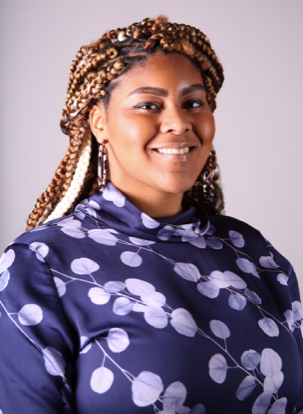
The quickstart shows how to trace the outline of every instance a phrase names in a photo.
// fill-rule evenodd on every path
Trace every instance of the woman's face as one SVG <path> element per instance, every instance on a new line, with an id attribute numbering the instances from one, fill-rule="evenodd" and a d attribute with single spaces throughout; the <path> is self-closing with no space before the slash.
<path id="1" fill-rule="evenodd" d="M 200 72 L 186 57 L 176 53 L 166 54 L 158 52 L 142 63 L 138 64 L 114 81 L 118 84 L 111 93 L 109 105 L 106 109 L 102 102 L 91 111 L 91 123 L 93 131 L 99 142 L 103 139 L 109 140 L 106 145 L 110 168 L 110 179 L 114 185 L 130 198 L 138 196 L 158 199 L 174 194 L 181 194 L 194 184 L 206 161 L 210 152 L 215 131 L 214 118 L 206 100 L 206 94 Z"/>

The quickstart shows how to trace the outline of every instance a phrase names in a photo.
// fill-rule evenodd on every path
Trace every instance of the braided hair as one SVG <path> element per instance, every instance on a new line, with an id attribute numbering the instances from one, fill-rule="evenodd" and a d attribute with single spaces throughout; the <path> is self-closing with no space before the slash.
<path id="1" fill-rule="evenodd" d="M 60 163 L 51 182 L 43 194 L 38 198 L 35 206 L 27 221 L 27 230 L 31 229 L 48 220 L 64 216 L 70 212 L 75 205 L 95 192 L 98 188 L 97 166 L 98 152 L 98 144 L 91 130 L 88 118 L 89 111 L 101 98 L 107 107 L 110 97 L 110 93 L 113 87 L 111 81 L 127 71 L 137 63 L 146 59 L 158 50 L 168 53 L 175 52 L 184 54 L 199 68 L 207 94 L 207 102 L 213 112 L 216 107 L 216 96 L 222 85 L 224 79 L 222 67 L 207 37 L 200 30 L 185 24 L 169 23 L 165 17 L 161 16 L 155 19 L 146 18 L 141 22 L 135 23 L 126 28 L 118 29 L 107 32 L 97 41 L 89 45 L 81 47 L 70 67 L 70 75 L 65 104 L 60 125 L 63 133 L 70 137 L 70 143 L 66 154 Z M 212 213 L 219 214 L 224 208 L 223 194 L 219 182 L 219 171 L 216 162 L 216 153 L 212 150 L 206 163 L 193 187 L 187 192 Z"/>

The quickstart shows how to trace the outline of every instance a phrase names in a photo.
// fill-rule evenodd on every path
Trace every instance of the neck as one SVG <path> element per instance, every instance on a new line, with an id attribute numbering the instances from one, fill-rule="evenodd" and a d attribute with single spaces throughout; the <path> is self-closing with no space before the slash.
<path id="1" fill-rule="evenodd" d="M 154 218 L 161 217 L 167 217 L 176 215 L 182 213 L 182 205 L 183 193 L 173 194 L 175 193 L 164 193 L 155 191 L 155 193 L 151 194 L 150 193 L 146 194 L 146 193 L 135 194 L 124 189 L 118 186 L 113 183 L 126 197 L 127 199 L 141 211 L 149 216 Z"/>

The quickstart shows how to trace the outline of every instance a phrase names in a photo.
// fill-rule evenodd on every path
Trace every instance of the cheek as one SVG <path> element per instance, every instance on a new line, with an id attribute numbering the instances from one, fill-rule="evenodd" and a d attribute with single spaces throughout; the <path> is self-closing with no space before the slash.
<path id="1" fill-rule="evenodd" d="M 215 132 L 215 123 L 214 118 L 212 114 L 209 114 L 201 120 L 198 124 L 197 128 L 197 132 L 202 141 L 203 144 L 207 145 L 207 144 L 211 145 L 214 138 Z"/>
<path id="2" fill-rule="evenodd" d="M 111 130 L 113 139 L 121 141 L 126 144 L 134 146 L 134 149 L 136 146 L 140 147 L 147 144 L 150 139 L 156 134 L 157 128 L 155 120 L 148 116 L 139 116 L 131 115 L 127 116 L 127 113 L 123 118 L 120 116 L 115 119 L 119 119 L 119 126 L 114 126 Z"/>

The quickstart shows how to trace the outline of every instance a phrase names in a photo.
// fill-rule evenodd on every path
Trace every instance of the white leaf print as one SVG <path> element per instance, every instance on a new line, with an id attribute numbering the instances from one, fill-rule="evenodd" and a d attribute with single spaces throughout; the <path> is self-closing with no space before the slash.
<path id="1" fill-rule="evenodd" d="M 129 237 L 130 242 L 136 245 L 143 246 L 148 246 L 156 243 L 154 241 L 142 239 L 134 237 Z"/>
<path id="2" fill-rule="evenodd" d="M 257 384 L 255 379 L 254 377 L 249 375 L 250 376 L 245 377 L 241 383 L 240 384 L 236 392 L 236 396 L 238 400 L 242 401 L 248 396 L 249 396 L 254 389 Z"/>
<path id="3" fill-rule="evenodd" d="M 88 258 L 80 258 L 78 259 L 74 259 L 71 264 L 71 269 L 74 273 L 79 274 L 81 275 L 90 274 L 98 270 L 100 267 L 97 263 L 92 260 Z"/>
<path id="4" fill-rule="evenodd" d="M 229 282 L 230 286 L 231 286 L 237 289 L 243 289 L 247 287 L 247 285 L 245 281 L 240 277 L 236 274 L 230 271 L 226 271 L 225 270 L 224 275 L 225 280 Z"/>
<path id="5" fill-rule="evenodd" d="M 38 242 L 34 242 L 29 245 L 29 249 L 36 253 L 36 256 L 39 261 L 44 262 L 44 257 L 46 257 L 49 251 L 49 247 L 44 243 Z"/>
<path id="6" fill-rule="evenodd" d="M 120 297 L 115 300 L 113 307 L 113 311 L 115 314 L 124 316 L 131 312 L 135 303 L 134 301 L 129 300 L 129 299 L 124 297 Z"/>
<path id="7" fill-rule="evenodd" d="M 129 292 L 135 295 L 140 296 L 148 296 L 152 294 L 156 291 L 154 286 L 150 283 L 136 278 L 129 278 L 124 281 Z"/>
<path id="8" fill-rule="evenodd" d="M 294 318 L 294 314 L 292 310 L 286 310 L 288 311 L 284 312 L 284 315 L 290 329 L 292 333 L 296 327 L 296 324 Z"/>
<path id="9" fill-rule="evenodd" d="M 90 207 L 96 210 L 100 210 L 101 208 L 99 204 L 93 200 L 89 200 L 89 202 L 88 200 L 86 204 L 85 202 L 85 205 Z M 83 204 L 83 201 L 85 200 L 83 200 L 81 204 Z"/>
<path id="10" fill-rule="evenodd" d="M 159 308 L 166 304 L 166 299 L 164 295 L 162 293 L 158 292 L 155 292 L 148 296 L 141 296 L 141 299 L 144 304 L 150 307 L 155 308 Z"/>
<path id="11" fill-rule="evenodd" d="M 125 289 L 125 283 L 124 283 L 120 281 L 109 281 L 104 284 L 104 291 L 108 293 L 116 293 Z"/>
<path id="12" fill-rule="evenodd" d="M 165 241 L 169 240 L 169 238 L 173 236 L 176 230 L 175 229 L 173 226 L 168 225 L 158 231 L 157 236 L 160 240 Z"/>
<path id="13" fill-rule="evenodd" d="M 243 353 L 241 357 L 241 362 L 244 368 L 245 368 L 248 370 L 253 370 L 257 367 L 260 362 L 261 357 L 260 354 L 253 350 L 248 350 Z"/>
<path id="14" fill-rule="evenodd" d="M 133 307 L 132 310 L 136 312 L 142 312 L 144 313 L 146 311 L 147 307 L 146 305 L 143 305 L 137 302 L 136 302 Z"/>
<path id="15" fill-rule="evenodd" d="M 91 207 L 86 207 L 85 209 L 88 214 L 96 218 L 97 218 L 97 215 L 95 209 L 94 209 Z"/>
<path id="16" fill-rule="evenodd" d="M 163 384 L 161 378 L 157 375 L 151 372 L 147 371 L 142 371 L 134 380 L 132 384 L 132 397 L 133 401 L 137 406 L 141 407 L 145 407 L 152 404 L 156 401 L 163 390 L 164 389 Z"/>
<path id="17" fill-rule="evenodd" d="M 277 275 L 277 279 L 280 284 L 283 285 L 287 286 L 288 285 L 288 281 L 289 277 L 286 275 L 282 273 L 280 273 Z"/>
<path id="18" fill-rule="evenodd" d="M 44 359 L 45 367 L 48 373 L 53 376 L 64 376 L 65 372 L 66 363 L 61 353 L 57 350 L 51 347 L 47 347 L 44 349 L 42 349 L 42 351 Z"/>
<path id="19" fill-rule="evenodd" d="M 18 317 L 19 321 L 22 325 L 29 326 L 33 326 L 37 325 L 42 321 L 43 317 L 43 312 L 40 306 L 39 306 L 35 304 L 25 304 L 18 313 Z"/>
<path id="20" fill-rule="evenodd" d="M 237 293 L 234 293 L 232 292 L 229 297 L 229 301 L 228 302 L 230 307 L 234 309 L 235 310 L 240 311 L 244 309 L 247 303 L 247 302 L 246 298 Z"/>
<path id="21" fill-rule="evenodd" d="M 112 352 L 118 353 L 123 351 L 129 346 L 130 342 L 129 337 L 126 331 L 122 329 L 118 328 L 111 328 L 106 339 L 109 347 Z"/>
<path id="22" fill-rule="evenodd" d="M 211 281 L 215 283 L 219 288 L 225 288 L 230 286 L 230 284 L 228 280 L 222 272 L 218 271 L 213 271 L 208 277 L 210 280 Z"/>
<path id="23" fill-rule="evenodd" d="M 201 276 L 200 273 L 198 269 L 194 264 L 188 263 L 177 262 L 174 267 L 173 270 L 180 276 L 186 280 L 192 281 L 193 282 L 197 282 Z"/>
<path id="24" fill-rule="evenodd" d="M 226 378 L 228 366 L 227 367 L 226 359 L 220 354 L 216 354 L 211 357 L 211 358 L 208 365 L 209 367 L 209 374 L 213 381 L 220 384 L 224 382 Z"/>
<path id="25" fill-rule="evenodd" d="M 206 413 L 206 409 L 205 409 L 204 405 L 200 404 L 198 404 L 194 406 L 192 410 L 191 411 L 190 409 L 188 414 L 204 414 Z M 178 414 L 184 414 L 180 412 L 180 413 L 178 412 Z M 187 414 L 186 412 L 185 414 Z"/>
<path id="26" fill-rule="evenodd" d="M 265 317 L 264 318 L 259 320 L 258 323 L 260 327 L 264 332 L 266 334 L 271 337 L 275 337 L 279 336 L 279 329 L 275 321 L 269 318 Z"/>
<path id="27" fill-rule="evenodd" d="M 271 401 L 272 397 L 272 393 L 268 391 L 265 391 L 257 397 L 252 408 L 252 414 L 264 414 L 266 413 Z"/>
<path id="28" fill-rule="evenodd" d="M 86 234 L 79 228 L 73 226 L 69 226 L 65 225 L 67 226 L 62 226 L 61 231 L 68 235 L 69 236 L 74 238 L 81 239 L 86 237 Z"/>
<path id="29" fill-rule="evenodd" d="M 245 258 L 238 258 L 236 261 L 237 264 L 240 269 L 241 270 L 245 273 L 250 273 L 257 277 L 258 278 L 260 278 L 257 271 L 255 266 L 252 262 Z"/>
<path id="30" fill-rule="evenodd" d="M 112 371 L 105 367 L 100 367 L 93 372 L 92 377 L 91 375 L 90 385 L 93 391 L 99 394 L 102 394 L 108 391 L 111 387 L 114 380 L 114 375 Z"/>
<path id="31" fill-rule="evenodd" d="M 175 411 L 169 410 L 162 410 L 157 413 L 159 414 L 175 414 Z"/>
<path id="32" fill-rule="evenodd" d="M 122 207 L 125 205 L 125 201 L 126 199 L 124 195 L 118 190 L 117 190 L 113 184 L 109 182 L 103 191 L 103 193 L 102 194 L 104 199 L 108 201 L 112 201 L 117 207 Z"/>
<path id="33" fill-rule="evenodd" d="M 2 273 L 10 267 L 14 261 L 15 257 L 15 253 L 14 250 L 10 249 L 5 253 L 3 253 L 0 259 L 0 274 Z"/>
<path id="34" fill-rule="evenodd" d="M 7 286 L 10 278 L 10 274 L 8 270 L 5 270 L 0 277 L 0 292 L 4 290 Z"/>
<path id="35" fill-rule="evenodd" d="M 282 361 L 280 357 L 273 349 L 269 348 L 264 348 L 261 354 L 261 358 L 260 369 L 263 375 L 270 377 L 273 377 L 281 371 L 282 365 Z"/>
<path id="36" fill-rule="evenodd" d="M 214 237 L 210 237 L 206 239 L 206 242 L 207 246 L 208 246 L 214 249 L 222 249 L 223 246 L 222 242 L 218 239 Z"/>
<path id="37" fill-rule="evenodd" d="M 144 226 L 149 229 L 154 229 L 158 227 L 159 227 L 160 223 L 156 221 L 144 213 L 141 214 L 141 219 Z"/>
<path id="38" fill-rule="evenodd" d="M 116 230 L 111 228 L 107 228 L 109 229 L 105 229 L 111 233 L 115 234 L 119 234 L 120 233 Z"/>
<path id="39" fill-rule="evenodd" d="M 170 322 L 176 331 L 183 335 L 190 337 L 194 337 L 197 331 L 197 326 L 192 316 L 187 310 L 182 308 L 178 308 L 172 312 L 172 318 Z"/>
<path id="40" fill-rule="evenodd" d="M 147 323 L 156 328 L 161 329 L 165 328 L 166 327 L 168 322 L 168 318 L 165 312 L 162 308 L 154 308 L 148 307 L 144 313 L 144 317 Z"/>
<path id="41" fill-rule="evenodd" d="M 102 229 L 93 229 L 88 232 L 88 237 L 89 237 L 97 243 L 109 246 L 115 246 L 118 241 L 118 238 L 112 234 L 113 233 L 108 230 Z"/>
<path id="42" fill-rule="evenodd" d="M 185 386 L 181 382 L 177 381 L 171 384 L 167 387 L 163 396 L 163 408 L 166 410 L 173 410 L 173 412 L 177 410 L 178 408 L 182 406 L 185 401 L 187 395 L 187 391 Z"/>
<path id="43" fill-rule="evenodd" d="M 142 259 L 142 258 L 137 252 L 125 251 L 120 256 L 121 261 L 126 265 L 130 266 L 131 267 L 137 267 L 141 265 L 143 260 Z"/>
<path id="44" fill-rule="evenodd" d="M 78 220 L 74 220 L 73 217 L 66 217 L 66 218 L 61 220 L 57 223 L 56 223 L 58 227 L 69 227 L 80 228 L 81 226 L 81 222 Z"/>
<path id="45" fill-rule="evenodd" d="M 302 306 L 300 302 L 298 301 L 294 301 L 292 304 L 292 308 L 294 316 L 294 320 L 297 321 L 301 321 L 302 317 Z"/>
<path id="46" fill-rule="evenodd" d="M 278 373 L 271 377 L 265 377 L 264 384 L 264 391 L 270 391 L 273 393 L 277 393 L 282 384 L 284 380 L 284 375 L 282 371 L 279 371 Z"/>
<path id="47" fill-rule="evenodd" d="M 262 302 L 260 297 L 253 291 L 248 288 L 247 287 L 244 291 L 246 295 L 250 300 L 256 304 L 261 304 L 261 302 Z"/>
<path id="48" fill-rule="evenodd" d="M 201 248 L 202 249 L 206 248 L 206 242 L 204 237 L 202 236 L 199 237 L 195 239 L 189 240 L 189 243 L 197 247 L 197 248 Z"/>
<path id="49" fill-rule="evenodd" d="M 259 261 L 261 265 L 262 266 L 266 268 L 275 269 L 279 267 L 275 262 L 273 259 L 272 255 L 268 256 L 264 256 L 260 257 Z"/>
<path id="50" fill-rule="evenodd" d="M 88 352 L 91 348 L 93 343 L 89 342 L 89 338 L 86 336 L 81 336 L 80 339 L 80 348 L 83 350 L 79 353 L 82 354 L 84 354 Z"/>
<path id="51" fill-rule="evenodd" d="M 239 247 L 237 248 L 242 248 L 245 244 L 245 242 L 243 237 L 240 233 L 236 231 L 231 230 L 230 229 L 229 234 L 230 239 L 234 246 Z"/>
<path id="52" fill-rule="evenodd" d="M 111 296 L 112 295 L 107 292 L 105 292 L 103 288 L 95 287 L 94 287 L 89 290 L 88 295 L 93 303 L 98 305 L 102 305 L 108 303 L 110 299 Z"/>
<path id="53" fill-rule="evenodd" d="M 59 297 L 62 297 L 66 292 L 66 286 L 65 282 L 64 282 L 59 278 L 58 277 L 54 277 L 54 282 L 58 292 Z"/>
<path id="54" fill-rule="evenodd" d="M 287 398 L 283 397 L 274 402 L 274 403 L 271 408 L 268 412 L 268 414 L 285 414 L 285 411 L 287 403 Z"/>
<path id="55" fill-rule="evenodd" d="M 219 295 L 220 289 L 217 284 L 211 281 L 207 281 L 209 282 L 201 282 L 197 284 L 197 288 L 200 293 L 209 298 L 215 298 Z"/>
<path id="56" fill-rule="evenodd" d="M 230 331 L 226 324 L 219 320 L 213 320 L 211 321 L 210 322 L 210 328 L 212 332 L 215 336 L 224 340 L 226 340 L 230 335 Z"/>

